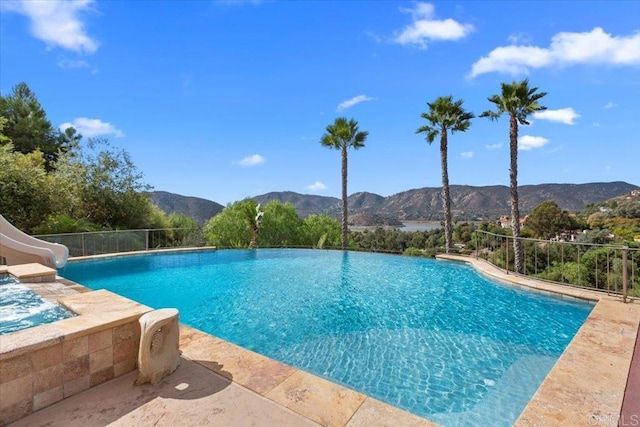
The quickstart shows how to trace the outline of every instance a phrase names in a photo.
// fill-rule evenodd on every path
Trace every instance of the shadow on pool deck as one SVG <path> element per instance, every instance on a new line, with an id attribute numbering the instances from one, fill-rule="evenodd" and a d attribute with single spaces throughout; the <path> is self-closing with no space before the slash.
<path id="1" fill-rule="evenodd" d="M 194 362 L 183 358 L 177 370 L 156 386 L 148 384 L 134 387 L 137 371 L 115 379 L 57 403 L 11 424 L 15 427 L 30 426 L 119 426 L 186 426 L 199 425 L 244 426 L 254 425 L 267 426 L 285 426 L 289 425 L 312 426 L 317 424 L 246 389 Z"/>

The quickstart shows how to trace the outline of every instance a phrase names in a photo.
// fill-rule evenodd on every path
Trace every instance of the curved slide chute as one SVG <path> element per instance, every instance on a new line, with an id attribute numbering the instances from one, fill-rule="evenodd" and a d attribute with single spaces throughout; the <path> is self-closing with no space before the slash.
<path id="1" fill-rule="evenodd" d="M 0 214 L 0 264 L 5 263 L 8 265 L 12 265 L 28 263 L 38 263 L 56 269 L 64 267 L 67 261 L 69 253 L 67 247 L 61 244 L 48 242 L 29 235 L 16 228 Z"/>

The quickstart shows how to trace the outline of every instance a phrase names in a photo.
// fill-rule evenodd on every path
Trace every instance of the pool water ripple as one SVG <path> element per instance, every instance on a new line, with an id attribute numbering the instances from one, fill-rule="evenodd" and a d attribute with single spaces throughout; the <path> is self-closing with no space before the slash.
<path id="1" fill-rule="evenodd" d="M 319 250 L 230 250 L 222 251 L 138 256 L 69 263 L 60 274 L 94 289 L 105 288 L 156 308 L 175 307 L 179 309 L 182 322 L 247 348 L 345 385 L 445 425 L 508 425 L 512 424 L 588 315 L 592 306 L 529 293 L 489 281 L 469 267 L 456 263 L 389 255 Z"/>

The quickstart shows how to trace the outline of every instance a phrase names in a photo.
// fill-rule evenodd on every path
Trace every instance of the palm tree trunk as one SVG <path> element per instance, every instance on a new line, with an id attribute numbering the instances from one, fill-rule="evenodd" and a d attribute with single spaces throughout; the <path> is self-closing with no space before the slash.
<path id="1" fill-rule="evenodd" d="M 442 180 L 442 194 L 445 218 L 445 249 L 446 253 L 450 253 L 452 246 L 452 221 L 449 182 L 448 177 L 447 154 L 447 132 L 445 128 L 441 133 L 441 142 L 440 146 L 441 158 Z"/>
<path id="2" fill-rule="evenodd" d="M 343 144 L 342 151 L 342 249 L 346 251 L 348 244 L 348 219 L 347 196 L 347 168 L 348 164 L 347 157 L 347 146 Z"/>
<path id="3" fill-rule="evenodd" d="M 258 229 L 256 226 L 252 226 L 251 229 L 251 233 L 250 248 L 254 249 L 258 248 L 258 242 L 257 244 L 258 236 Z"/>
<path id="4" fill-rule="evenodd" d="M 514 251 L 515 267 L 515 271 L 520 274 L 524 273 L 522 245 L 520 239 L 520 226 L 519 203 L 517 177 L 517 155 L 518 123 L 515 115 L 511 115 L 510 120 L 510 155 L 511 159 L 510 170 L 510 183 L 512 228 L 512 232 L 514 239 L 513 245 Z"/>

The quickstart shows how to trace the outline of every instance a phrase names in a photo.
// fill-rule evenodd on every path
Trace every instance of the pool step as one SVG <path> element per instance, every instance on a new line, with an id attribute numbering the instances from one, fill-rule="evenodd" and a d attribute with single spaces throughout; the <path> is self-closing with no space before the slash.
<path id="1" fill-rule="evenodd" d="M 57 270 L 37 263 L 30 263 L 28 264 L 23 264 L 8 266 L 6 267 L 6 271 L 23 283 L 32 283 L 51 282 L 55 281 Z"/>

